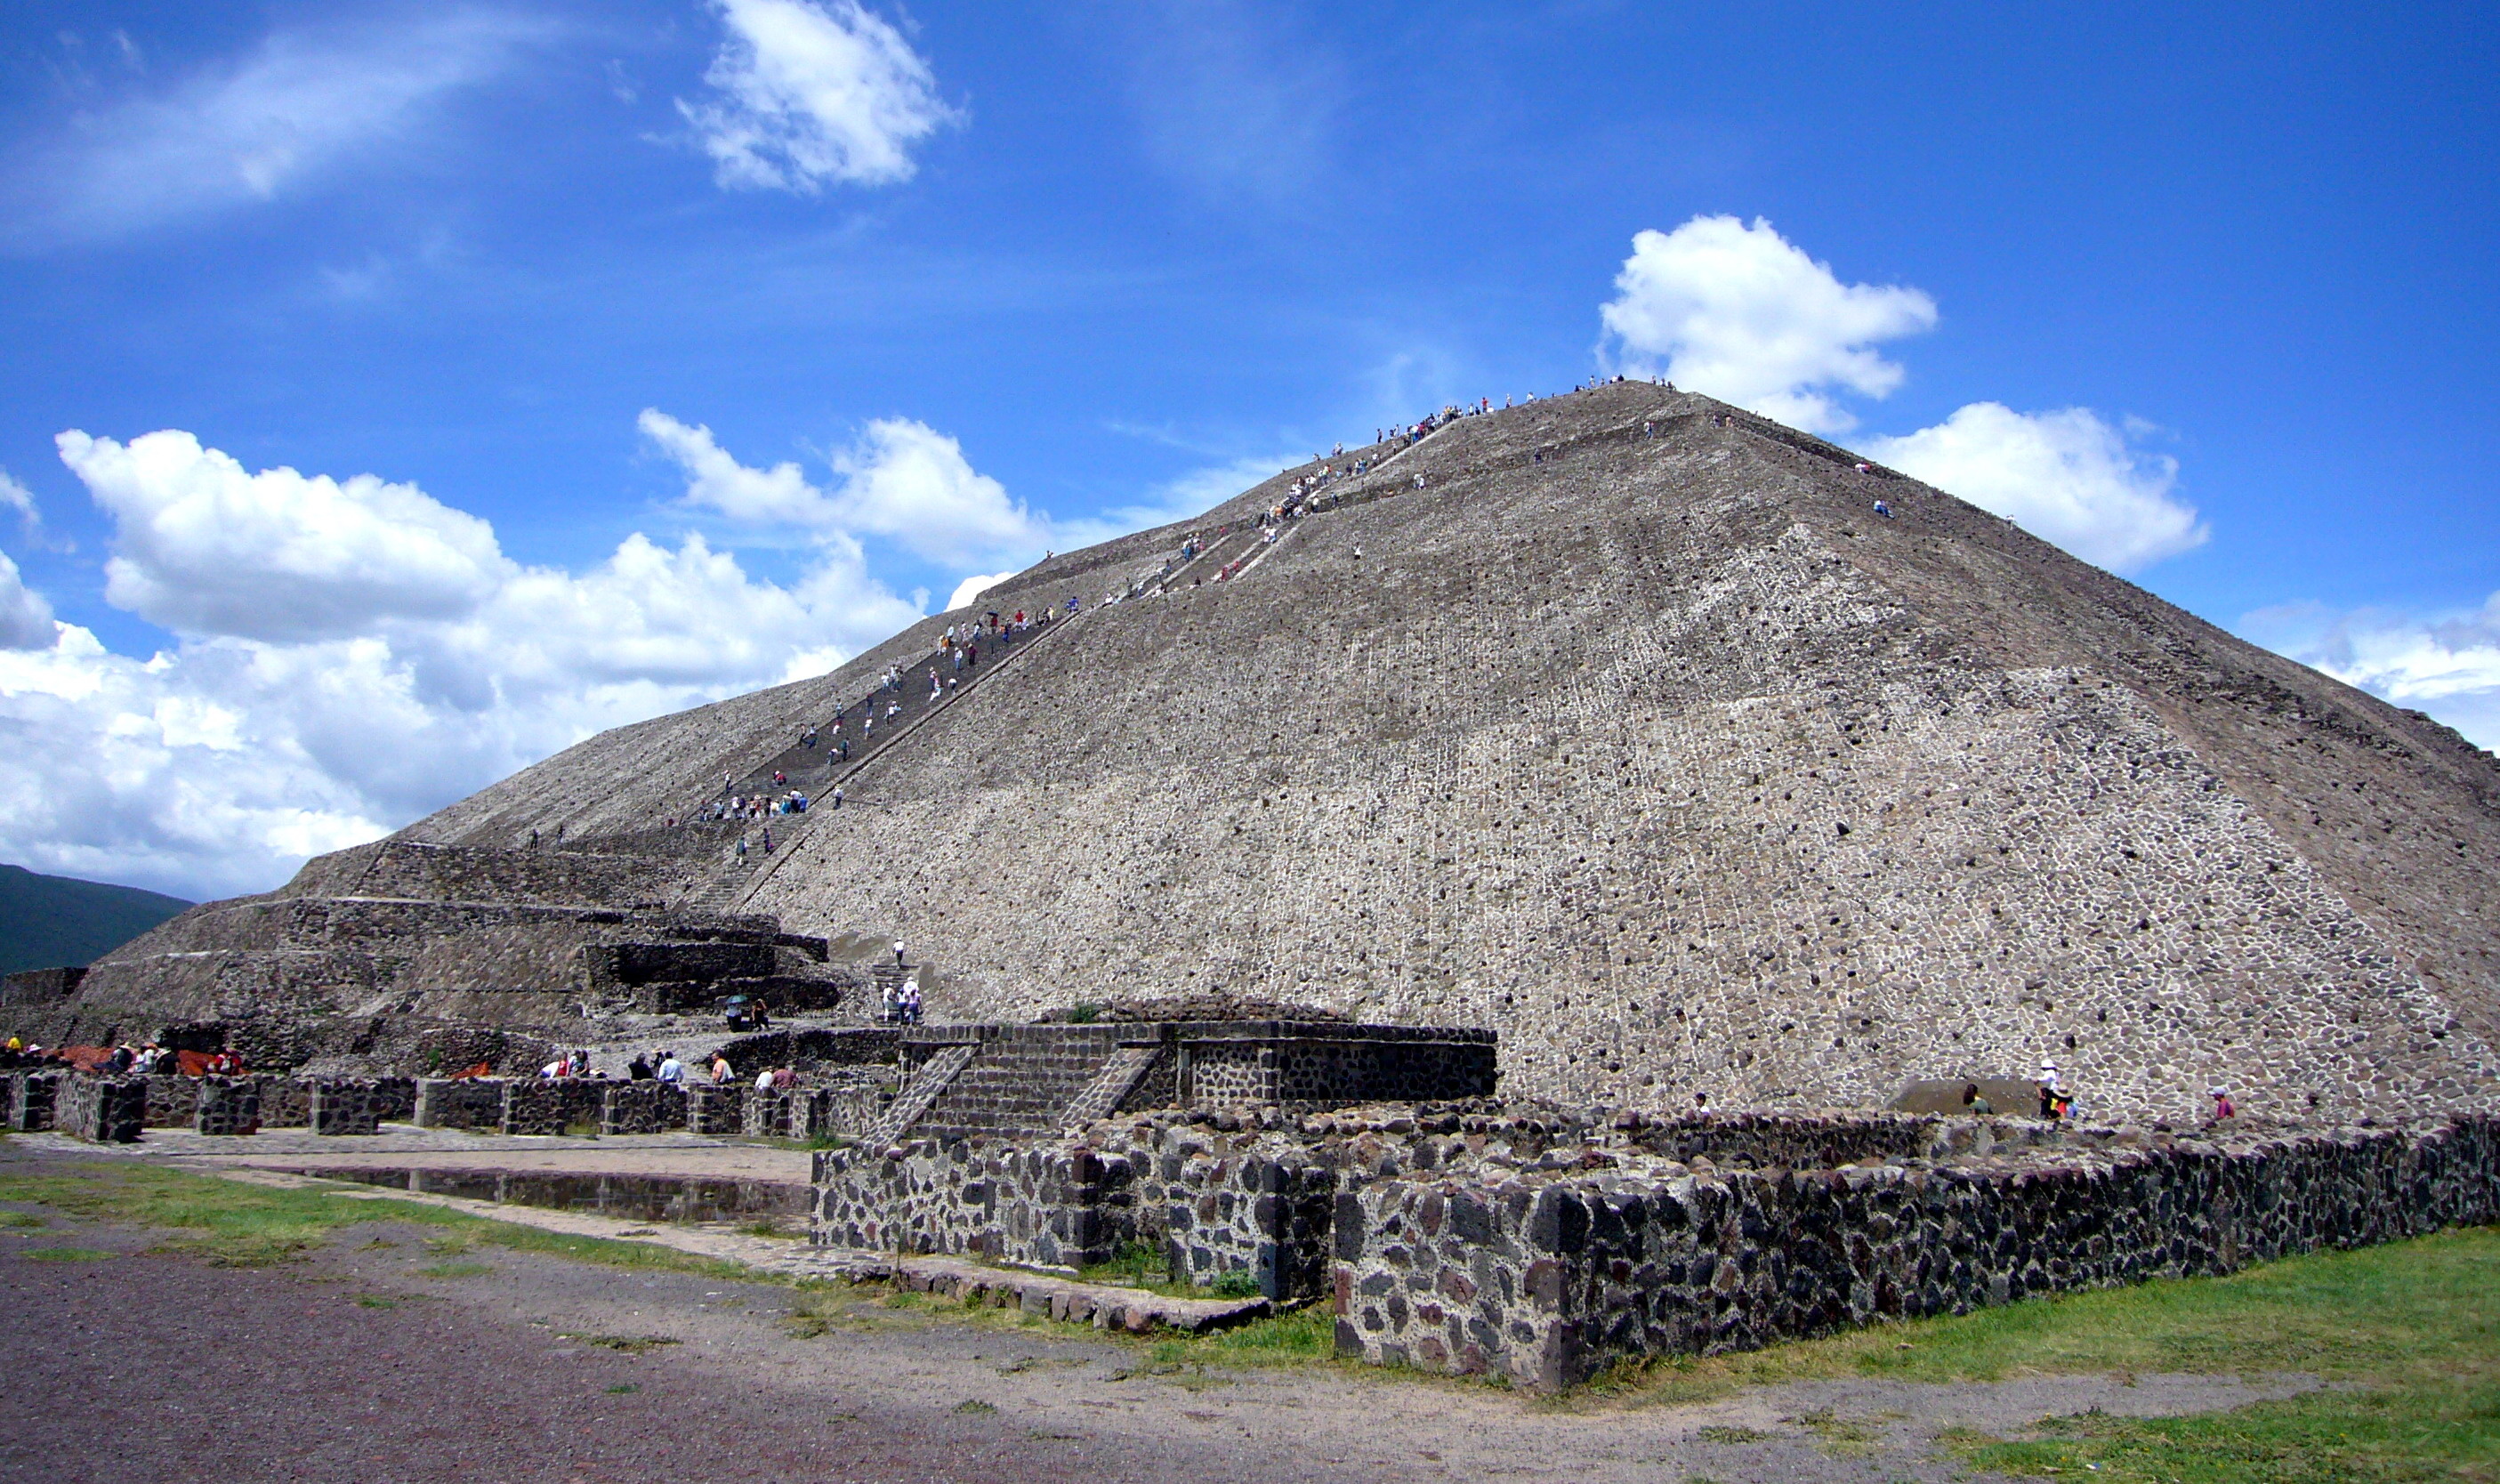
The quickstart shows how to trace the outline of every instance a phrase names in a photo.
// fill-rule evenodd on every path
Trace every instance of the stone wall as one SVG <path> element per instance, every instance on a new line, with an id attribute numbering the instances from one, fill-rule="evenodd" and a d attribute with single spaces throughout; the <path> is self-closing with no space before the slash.
<path id="1" fill-rule="evenodd" d="M 2291 1253 L 2383 1241 L 2500 1216 L 2500 1120 L 2468 1117 L 2409 1128 L 2196 1138 L 2106 1135 L 2095 1147 L 2038 1146 L 1938 1164 L 1908 1160 L 1823 1170 L 1726 1171 L 1641 1156 L 1545 1170 L 1472 1164 L 1441 1174 L 1373 1181 L 1337 1197 L 1332 1238 L 1338 1350 L 1375 1363 L 1500 1375 L 1539 1389 L 1574 1383 L 1614 1358 L 1739 1350 L 1888 1318 L 1951 1313 L 2037 1295 L 2173 1276 L 2217 1273 Z"/>
<path id="2" fill-rule="evenodd" d="M 288 1077 L 266 1076 L 258 1079 L 260 1086 L 261 1123 L 263 1128 L 304 1127 L 310 1124 L 310 1083 Z"/>
<path id="3" fill-rule="evenodd" d="M 143 1077 L 147 1090 L 146 1127 L 190 1127 L 196 1118 L 199 1096 L 199 1079 L 173 1073 L 159 1073 Z"/>
<path id="4" fill-rule="evenodd" d="M 555 1136 L 584 1124 L 596 1130 L 605 1122 L 607 1094 L 613 1084 L 600 1079 L 549 1078 L 518 1078 L 506 1080 L 500 1131 L 508 1135 Z"/>
<path id="5" fill-rule="evenodd" d="M 501 1130 L 504 1121 L 505 1078 L 424 1078 L 417 1080 L 412 1121 L 421 1127 L 468 1130 L 489 1129 Z"/>
<path id="6" fill-rule="evenodd" d="M 70 1136 L 94 1142 L 133 1142 L 140 1138 L 146 1116 L 148 1093 L 145 1078 L 99 1076 L 73 1072 L 60 1084 L 54 1113 L 54 1127 Z"/>
<path id="7" fill-rule="evenodd" d="M 686 1128 L 686 1097 L 682 1086 L 651 1080 L 634 1080 L 607 1085 L 603 1104 L 601 1133 L 609 1136 L 652 1134 Z"/>
<path id="8" fill-rule="evenodd" d="M 7 1102 L 7 1129 L 16 1132 L 40 1132 L 53 1127 L 58 1086 L 67 1073 L 49 1071 L 13 1072 L 6 1076 Z"/>
<path id="9" fill-rule="evenodd" d="M 198 1135 L 220 1137 L 256 1135 L 261 1125 L 261 1084 L 259 1078 L 216 1076 L 200 1079 L 196 1092 L 193 1128 Z"/>
<path id="10" fill-rule="evenodd" d="M 378 1134 L 380 1122 L 406 1120 L 412 1114 L 415 1097 L 413 1078 L 323 1078 L 308 1079 L 307 1125 L 315 1135 L 349 1136 Z"/>
<path id="11" fill-rule="evenodd" d="M 749 1088 L 737 1080 L 718 1084 L 687 1083 L 687 1130 L 692 1134 L 719 1137 L 734 1137 L 743 1134 L 743 1103 Z"/>

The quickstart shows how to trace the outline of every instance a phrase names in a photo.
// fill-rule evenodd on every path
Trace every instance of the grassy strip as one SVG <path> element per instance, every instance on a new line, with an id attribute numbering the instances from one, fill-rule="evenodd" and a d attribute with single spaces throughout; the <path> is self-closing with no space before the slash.
<path id="1" fill-rule="evenodd" d="M 1661 1360 L 1620 1369 L 1591 1388 L 1600 1395 L 1662 1403 L 1706 1399 L 1747 1386 L 1815 1378 L 1868 1377 L 1942 1382 L 2049 1373 L 2302 1371 L 2368 1385 L 2430 1382 L 2480 1372 L 2500 1361 L 2500 1229 L 2449 1231 L 2406 1242 L 2287 1259 L 2224 1277 L 2166 1281 L 2042 1299 L 1964 1315 L 1891 1324 L 1734 1356 Z"/>
<path id="2" fill-rule="evenodd" d="M 163 1246 L 223 1266 L 263 1266 L 298 1258 L 340 1229 L 380 1221 L 397 1221 L 444 1230 L 464 1246 L 472 1244 L 548 1254 L 622 1268 L 684 1271 L 724 1278 L 757 1277 L 740 1264 L 693 1256 L 664 1246 L 548 1232 L 417 1203 L 379 1199 L 345 1200 L 326 1191 L 256 1185 L 135 1163 L 79 1165 L 64 1174 L 0 1175 L 0 1202 L 24 1202 L 93 1219 L 138 1224 L 181 1233 Z"/>
<path id="3" fill-rule="evenodd" d="M 2500 1383 L 2486 1379 L 2418 1384 L 2361 1394 L 2320 1394 L 2208 1416 L 2142 1420 L 2090 1416 L 2049 1420 L 2035 1440 L 2007 1441 L 1972 1433 L 1947 1437 L 1948 1445 L 1977 1467 L 2022 1475 L 2084 1476 L 2139 1484 L 2396 1484 L 2400 1481 L 2500 1479 Z"/>
<path id="4" fill-rule="evenodd" d="M 2122 1419 L 2098 1414 L 2045 1422 L 2035 1438 L 2009 1440 L 1965 1432 L 1946 1441 L 1972 1465 L 2012 1474 L 2186 1484 L 2371 1484 L 2434 1479 L 2500 1481 L 2500 1230 L 2450 1231 L 2404 1243 L 2288 1259 L 2225 1277 L 2161 1282 L 2038 1301 L 1958 1317 L 1898 1324 L 1737 1356 L 1655 1363 L 1612 1375 L 1599 1390 L 1641 1402 L 1690 1402 L 1746 1386 L 1811 1378 L 1874 1377 L 1941 1382 L 2044 1373 L 2309 1372 L 2338 1383 L 2333 1390 L 2220 1414 L 2171 1419 Z"/>

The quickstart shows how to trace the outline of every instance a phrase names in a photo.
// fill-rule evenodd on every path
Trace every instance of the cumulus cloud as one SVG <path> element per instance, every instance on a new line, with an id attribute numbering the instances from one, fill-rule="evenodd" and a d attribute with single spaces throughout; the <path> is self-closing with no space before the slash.
<path id="1" fill-rule="evenodd" d="M 268 888 L 309 854 L 374 837 L 597 731 L 821 671 L 918 617 L 918 609 L 870 578 L 858 543 L 837 532 L 819 543 L 806 575 L 787 585 L 757 579 L 696 535 L 671 546 L 632 534 L 603 562 L 580 573 L 515 562 L 501 552 L 490 525 L 404 482 L 246 468 L 185 433 L 168 431 L 129 441 L 64 436 L 61 452 L 115 525 L 107 599 L 176 629 L 175 643 L 147 659 L 110 653 L 86 628 L 53 623 L 9 567 L 0 578 L 0 735 L 21 743 L 0 750 L 0 852 L 39 868 L 209 895 Z"/>
<path id="2" fill-rule="evenodd" d="M 1695 216 L 1672 232 L 1641 231 L 1616 280 L 1617 296 L 1600 310 L 1608 349 L 1618 363 L 1640 375 L 1662 374 L 1672 381 L 1810 431 L 1834 432 L 1854 427 L 1856 418 L 1831 399 L 1836 390 L 1882 398 L 1900 384 L 1904 371 L 1873 350 L 1874 344 L 1931 329 L 1938 315 L 1932 299 L 1917 288 L 1843 283 L 1828 266 L 1812 259 L 1760 217 L 1749 225 L 1730 215 Z"/>
<path id="3" fill-rule="evenodd" d="M 1965 405 L 1944 422 L 1902 437 L 1863 439 L 1859 446 L 1886 464 L 2007 518 L 2084 559 L 2123 575 L 2203 544 L 2210 533 L 2193 507 L 2176 499 L 2177 460 L 2134 449 L 2122 431 L 2085 408 L 2023 414 L 1995 402 Z"/>
<path id="4" fill-rule="evenodd" d="M 0 554 L 0 649 L 22 649 L 46 647 L 52 643 L 56 630 L 49 605 L 38 594 L 25 586 L 16 564 L 5 554 Z"/>
<path id="5" fill-rule="evenodd" d="M 2422 616 L 2376 607 L 2340 610 L 2317 604 L 2295 604 L 2256 610 L 2243 616 L 2237 627 L 2242 636 L 2397 705 L 2422 711 L 2456 729 L 2478 746 L 2500 751 L 2500 592 L 2493 593 L 2480 609 Z"/>
<path id="6" fill-rule="evenodd" d="M 20 249 L 87 242 L 267 200 L 376 150 L 410 142 L 447 96 L 503 73 L 529 43 L 548 33 L 545 22 L 498 11 L 452 9 L 411 11 L 385 24 L 276 32 L 241 60 L 210 66 L 153 91 L 134 91 L 67 124 L 55 138 L 20 153 L 0 176 L 11 225 L 0 231 Z"/>
<path id="7" fill-rule="evenodd" d="M 1051 519 L 1010 499 L 1001 482 L 972 469 L 957 441 L 912 419 L 879 419 L 870 423 L 856 442 L 830 456 L 835 482 L 824 488 L 810 482 L 795 462 L 765 469 L 740 465 L 703 425 L 690 426 L 651 409 L 640 418 L 641 429 L 687 476 L 687 500 L 750 524 L 791 526 L 818 533 L 883 537 L 926 559 L 959 567 L 1010 555 L 1032 557 L 1053 542 Z"/>
<path id="8" fill-rule="evenodd" d="M 124 445 L 71 429 L 55 438 L 62 458 L 116 525 L 113 556 L 107 566 L 107 600 L 175 631 L 299 641 L 367 632 L 391 618 L 444 618 L 470 611 L 513 573 L 486 521 L 442 505 L 415 488 L 363 474 L 343 481 L 284 468 L 249 473 L 237 461 L 177 429 L 150 433 Z"/>
<path id="9" fill-rule="evenodd" d="M 942 611 L 952 611 L 969 606 L 977 600 L 982 592 L 1015 576 L 1016 570 L 988 575 L 977 575 L 965 578 L 956 588 L 947 601 Z"/>
<path id="10" fill-rule="evenodd" d="M 725 187 L 769 188 L 814 194 L 826 183 L 884 184 L 910 179 L 916 169 L 910 147 L 960 116 L 938 97 L 933 71 L 894 25 L 849 0 L 715 0 L 727 34 L 704 80 L 712 93 L 700 102 L 677 102 Z"/>

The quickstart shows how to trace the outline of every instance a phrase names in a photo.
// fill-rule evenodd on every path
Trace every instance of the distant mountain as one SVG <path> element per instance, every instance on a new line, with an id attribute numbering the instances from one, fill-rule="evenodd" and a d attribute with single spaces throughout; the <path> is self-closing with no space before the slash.
<path id="1" fill-rule="evenodd" d="M 110 950 L 156 927 L 194 904 L 136 888 L 36 874 L 16 865 L 0 865 L 0 974 L 29 969 L 87 964 Z"/>

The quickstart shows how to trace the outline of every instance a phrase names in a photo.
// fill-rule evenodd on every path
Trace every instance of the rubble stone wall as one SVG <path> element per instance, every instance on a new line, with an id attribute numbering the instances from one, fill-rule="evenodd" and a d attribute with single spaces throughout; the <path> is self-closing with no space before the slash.
<path id="1" fill-rule="evenodd" d="M 650 1134 L 680 1130 L 686 1126 L 686 1097 L 682 1086 L 651 1080 L 635 1080 L 607 1085 L 603 1103 L 601 1133 L 611 1136 Z"/>
<path id="2" fill-rule="evenodd" d="M 48 1071 L 22 1071 L 9 1073 L 0 1086 L 6 1099 L 6 1127 L 13 1132 L 39 1132 L 52 1128 L 58 1083 L 65 1073 Z"/>
<path id="3" fill-rule="evenodd" d="M 413 1111 L 415 1093 L 413 1078 L 326 1078 L 308 1079 L 307 1124 L 313 1135 L 354 1136 L 378 1134 L 380 1122 L 407 1120 Z"/>
<path id="4" fill-rule="evenodd" d="M 422 1127 L 467 1130 L 502 1128 L 505 1078 L 424 1078 L 418 1080 L 412 1121 Z"/>
<path id="5" fill-rule="evenodd" d="M 143 1077 L 147 1090 L 146 1127 L 190 1127 L 196 1118 L 199 1096 L 199 1079 L 175 1073 L 158 1073 Z"/>
<path id="6" fill-rule="evenodd" d="M 198 1135 L 220 1137 L 251 1136 L 260 1131 L 261 1086 L 259 1078 L 215 1076 L 201 1079 L 195 1093 L 193 1129 Z"/>
<path id="7" fill-rule="evenodd" d="M 61 1132 L 91 1142 L 133 1142 L 140 1138 L 146 1116 L 148 1091 L 145 1078 L 101 1076 L 73 1072 L 59 1086 L 53 1125 Z"/>
<path id="8" fill-rule="evenodd" d="M 2219 1273 L 2288 1254 L 2388 1240 L 2500 1215 L 2500 1120 L 2472 1116 L 2411 1128 L 2201 1138 L 2112 1138 L 2095 1147 L 2037 1147 L 1934 1165 L 1922 1161 L 1815 1170 L 1725 1171 L 1643 1157 L 1587 1171 L 1466 1167 L 1439 1176 L 1378 1180 L 1340 1194 L 1333 1216 L 1334 1291 L 1339 1353 L 1450 1372 L 1492 1372 L 1538 1389 L 1573 1384 L 1612 1358 L 1735 1351 L 1889 1318 L 1959 1312 L 2027 1297 L 2172 1276 Z"/>
<path id="9" fill-rule="evenodd" d="M 743 1133 L 743 1101 L 748 1088 L 742 1083 L 733 1081 L 719 1084 L 692 1083 L 687 1085 L 687 1128 L 690 1133 L 710 1136 L 738 1136 Z"/>
<path id="10" fill-rule="evenodd" d="M 555 1136 L 584 1122 L 596 1128 L 604 1124 L 607 1093 L 613 1084 L 594 1079 L 517 1078 L 505 1080 L 501 1131 L 508 1135 Z"/>

